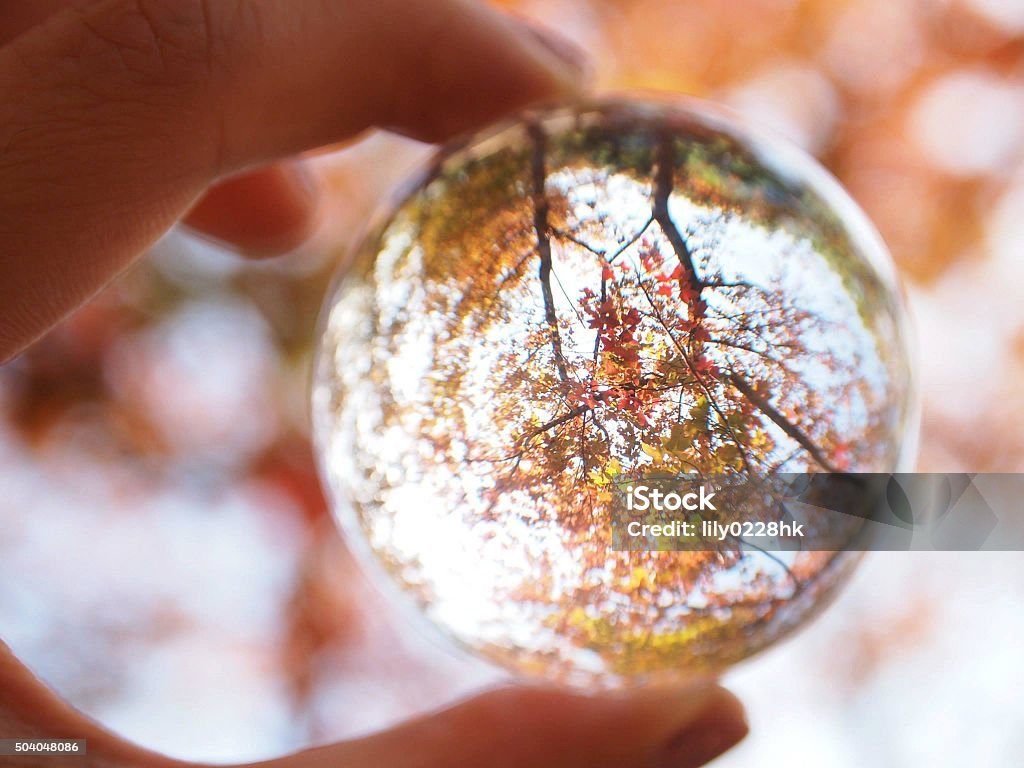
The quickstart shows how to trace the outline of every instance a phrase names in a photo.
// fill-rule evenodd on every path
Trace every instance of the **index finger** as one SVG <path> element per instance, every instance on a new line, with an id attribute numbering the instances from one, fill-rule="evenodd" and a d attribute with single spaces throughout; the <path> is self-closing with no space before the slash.
<path id="1" fill-rule="evenodd" d="M 527 28 L 487 6 L 464 0 L 379 0 L 328 4 L 313 0 L 251 0 L 242 3 L 205 0 L 108 0 L 57 14 L 0 51 L 0 361 L 8 359 L 110 280 L 181 216 L 215 177 L 343 139 L 374 125 L 395 128 L 424 140 L 438 140 L 535 101 L 574 92 L 579 74 Z"/>

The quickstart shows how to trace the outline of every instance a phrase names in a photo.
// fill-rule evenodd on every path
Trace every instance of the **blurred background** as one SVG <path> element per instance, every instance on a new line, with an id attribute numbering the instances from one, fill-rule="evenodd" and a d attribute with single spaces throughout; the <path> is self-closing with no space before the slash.
<path id="1" fill-rule="evenodd" d="M 256 759 L 317 742 L 357 735 L 442 704 L 498 679 L 497 672 L 410 635 L 364 583 L 339 540 L 321 496 L 308 440 L 306 403 L 315 321 L 330 273 L 369 212 L 428 150 L 411 142 L 375 134 L 346 151 L 312 158 L 332 196 L 318 237 L 298 253 L 272 263 L 252 264 L 177 231 L 166 237 L 143 262 L 21 358 L 0 369 L 0 635 L 37 673 L 80 709 L 131 739 L 179 757 L 219 761 Z M 1024 0 L 744 0 L 584 0 L 538 0 L 506 4 L 563 32 L 594 56 L 599 90 L 659 87 L 723 101 L 806 148 L 833 171 L 881 229 L 903 275 L 918 328 L 924 405 L 921 471 L 1024 472 Z M 1007 766 L 1024 764 L 1024 654 L 1024 557 L 1019 553 L 873 553 L 834 608 L 795 639 L 737 668 L 726 679 L 751 708 L 752 736 L 716 765 L 901 766 Z"/>

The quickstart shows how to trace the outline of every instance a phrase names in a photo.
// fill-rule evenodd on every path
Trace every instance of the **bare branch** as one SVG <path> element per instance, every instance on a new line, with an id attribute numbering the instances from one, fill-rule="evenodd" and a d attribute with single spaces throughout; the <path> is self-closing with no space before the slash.
<path id="1" fill-rule="evenodd" d="M 533 222 L 537 240 L 537 247 L 540 260 L 539 274 L 541 285 L 546 321 L 549 327 L 552 349 L 559 378 L 564 382 L 568 381 L 568 367 L 564 356 L 551 284 L 552 256 L 548 218 L 550 207 L 545 188 L 546 176 L 545 158 L 546 148 L 546 138 L 539 124 L 531 122 L 528 126 L 528 132 L 533 145 L 531 163 L 534 210 Z"/>
<path id="2" fill-rule="evenodd" d="M 605 252 L 595 248 L 570 232 L 559 228 L 552 229 L 553 234 L 565 239 L 586 250 L 590 253 L 604 260 L 605 258 Z"/>
<path id="3" fill-rule="evenodd" d="M 627 241 L 618 248 L 608 259 L 608 264 L 615 263 L 613 262 L 641 238 L 654 220 L 653 214 L 636 233 Z"/>
<path id="4" fill-rule="evenodd" d="M 673 177 L 675 164 L 671 132 L 666 131 L 660 136 L 657 150 L 653 213 L 652 217 L 659 225 L 669 242 L 683 269 L 679 279 L 680 285 L 690 288 L 699 294 L 704 285 L 697 274 L 689 248 L 669 213 L 669 201 L 674 185 Z"/>

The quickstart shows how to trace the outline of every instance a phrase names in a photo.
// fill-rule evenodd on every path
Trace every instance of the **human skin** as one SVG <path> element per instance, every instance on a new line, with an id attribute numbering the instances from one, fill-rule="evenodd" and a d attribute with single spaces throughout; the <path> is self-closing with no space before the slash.
<path id="1" fill-rule="evenodd" d="M 384 127 L 422 140 L 439 141 L 537 101 L 574 97 L 581 86 L 583 65 L 567 46 L 543 31 L 469 0 L 38 0 L 0 0 L 0 362 L 7 362 L 132 264 L 157 239 L 179 220 L 247 255 L 266 256 L 288 251 L 309 235 L 317 216 L 316 184 L 294 157 L 300 152 L 352 139 L 370 127 Z M 503 687 L 368 737 L 342 742 L 261 763 L 265 768 L 487 766 L 491 768 L 694 766 L 703 764 L 742 739 L 747 729 L 740 703 L 712 680 L 695 680 L 677 685 L 592 695 L 526 686 Z M 87 738 L 88 757 L 75 759 L 78 765 L 149 768 L 191 765 L 141 749 L 105 730 L 56 696 L 0 643 L 0 737 Z M 52 765 L 72 758 L 0 758 L 0 765 Z"/>

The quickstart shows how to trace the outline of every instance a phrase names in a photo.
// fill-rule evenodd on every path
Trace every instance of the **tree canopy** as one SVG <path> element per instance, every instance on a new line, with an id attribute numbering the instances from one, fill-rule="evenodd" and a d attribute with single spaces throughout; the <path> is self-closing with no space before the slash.
<path id="1" fill-rule="evenodd" d="M 373 547 L 396 578 L 419 596 L 431 616 L 460 640 L 507 664 L 562 676 L 716 667 L 750 654 L 796 624 L 836 583 L 849 558 L 826 552 L 746 552 L 733 541 L 696 551 L 617 552 L 611 549 L 609 511 L 615 485 L 630 477 L 894 469 L 908 409 L 907 376 L 897 299 L 845 222 L 799 168 L 776 169 L 758 148 L 688 112 L 612 106 L 529 119 L 502 133 L 450 153 L 365 244 L 330 316 L 323 366 L 330 387 L 328 473 Z"/>

